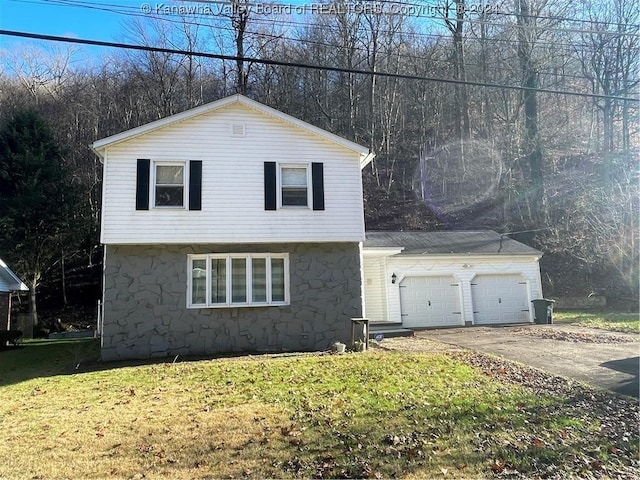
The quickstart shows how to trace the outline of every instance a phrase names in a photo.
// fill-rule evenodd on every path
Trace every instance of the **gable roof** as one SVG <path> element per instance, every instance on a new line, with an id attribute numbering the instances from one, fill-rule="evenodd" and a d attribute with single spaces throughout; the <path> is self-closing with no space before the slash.
<path id="1" fill-rule="evenodd" d="M 0 259 L 0 292 L 23 291 L 27 291 L 28 289 L 26 285 L 13 273 L 2 259 Z"/>
<path id="2" fill-rule="evenodd" d="M 364 248 L 403 248 L 399 255 L 537 255 L 543 255 L 540 251 L 514 240 L 504 234 L 488 231 L 432 231 L 428 232 L 420 231 L 396 232 L 383 231 L 373 232 L 366 232 L 366 239 L 364 243 Z"/>
<path id="3" fill-rule="evenodd" d="M 102 160 L 102 152 L 108 147 L 116 144 L 170 125 L 196 117 L 236 103 L 249 107 L 269 116 L 273 117 L 348 149 L 360 154 L 361 168 L 367 165 L 375 155 L 367 148 L 289 115 L 239 94 L 235 94 L 204 105 L 187 110 L 105 138 L 94 142 L 91 147 Z"/>

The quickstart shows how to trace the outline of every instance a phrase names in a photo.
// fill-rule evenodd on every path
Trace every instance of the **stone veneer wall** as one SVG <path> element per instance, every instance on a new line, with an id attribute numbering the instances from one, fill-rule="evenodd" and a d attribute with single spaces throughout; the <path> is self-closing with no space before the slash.
<path id="1" fill-rule="evenodd" d="M 193 246 L 175 245 L 142 246 L 126 245 L 105 245 L 106 257 L 104 269 L 104 325 L 102 339 L 102 360 L 156 357 L 174 355 L 212 354 L 222 352 L 261 351 L 314 351 L 326 349 L 335 341 L 349 342 L 351 334 L 350 318 L 362 316 L 360 256 L 358 243 L 315 244 L 197 245 Z M 290 306 L 209 308 L 187 309 L 188 253 L 289 253 Z"/>

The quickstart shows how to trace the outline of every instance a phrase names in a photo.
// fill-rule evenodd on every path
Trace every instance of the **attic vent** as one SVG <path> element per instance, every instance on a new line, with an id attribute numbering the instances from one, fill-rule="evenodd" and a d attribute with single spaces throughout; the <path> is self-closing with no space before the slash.
<path id="1" fill-rule="evenodd" d="M 231 132 L 232 136 L 235 136 L 244 137 L 246 133 L 246 125 L 243 123 L 234 123 L 232 124 L 231 125 Z"/>

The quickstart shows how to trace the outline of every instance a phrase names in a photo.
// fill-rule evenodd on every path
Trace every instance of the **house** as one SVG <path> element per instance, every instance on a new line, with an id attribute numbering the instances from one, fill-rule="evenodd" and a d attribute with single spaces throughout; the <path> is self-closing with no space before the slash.
<path id="1" fill-rule="evenodd" d="M 363 262 L 366 315 L 376 325 L 396 325 L 408 328 L 420 328 L 517 323 L 530 323 L 534 321 L 531 300 L 542 297 L 539 262 L 542 252 L 493 231 L 436 231 L 432 232 L 367 232 L 363 252 Z"/>
<path id="2" fill-rule="evenodd" d="M 368 149 L 237 94 L 92 143 L 103 164 L 103 185 L 101 241 L 104 245 L 104 282 L 101 343 L 103 360 L 240 351 L 323 350 L 336 341 L 351 339 L 351 318 L 363 316 L 361 246 L 365 238 L 361 170 L 373 158 Z"/>
<path id="3" fill-rule="evenodd" d="M 7 265 L 1 258 L 0 261 L 0 330 L 11 330 L 11 292 L 28 291 L 28 288 Z"/>

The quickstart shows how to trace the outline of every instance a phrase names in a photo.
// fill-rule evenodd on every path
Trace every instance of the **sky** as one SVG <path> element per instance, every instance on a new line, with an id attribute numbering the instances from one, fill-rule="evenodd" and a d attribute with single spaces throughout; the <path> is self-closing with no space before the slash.
<path id="1" fill-rule="evenodd" d="M 120 41 L 123 29 L 123 22 L 132 18 L 143 19 L 155 16 L 169 18 L 173 18 L 170 9 L 178 6 L 195 9 L 197 13 L 203 15 L 219 13 L 223 8 L 228 8 L 228 0 L 197 0 L 193 1 L 185 0 L 0 0 L 0 29 L 108 41 Z M 311 4 L 313 0 L 306 2 L 302 0 L 285 0 L 277 3 L 293 5 Z M 256 0 L 255 5 L 259 5 L 259 0 Z M 262 8 L 267 8 L 265 3 Z"/>
<path id="2" fill-rule="evenodd" d="M 0 29 L 20 31 L 34 33 L 109 41 L 117 41 L 122 29 L 122 22 L 132 14 L 140 14 L 140 7 L 144 2 L 140 0 L 92 0 L 88 1 L 74 0 L 0 0 Z M 98 1 L 104 6 L 91 8 L 90 4 Z M 4 37 L 0 41 L 5 42 L 8 37 Z"/>
<path id="3" fill-rule="evenodd" d="M 223 8 L 229 9 L 229 0 L 0 0 L 0 29 L 5 30 L 110 42 L 135 43 L 125 36 L 127 20 L 143 20 L 155 17 L 175 21 L 180 20 L 175 14 L 177 7 L 197 9 L 185 17 L 198 23 L 210 16 L 220 14 Z M 0 35 L 0 50 L 18 50 L 21 44 L 34 44 L 35 40 Z M 81 49 L 97 59 L 103 54 L 108 54 L 113 49 L 102 47 L 79 46 L 75 44 L 74 50 Z M 321 0 L 278 0 L 278 4 L 292 5 L 299 10 L 301 5 L 317 5 Z M 253 8 L 271 8 L 268 3 L 260 3 L 260 0 L 251 1 Z M 46 44 L 64 49 L 65 44 L 57 42 L 46 42 Z M 294 11 L 285 13 L 303 13 Z"/>

